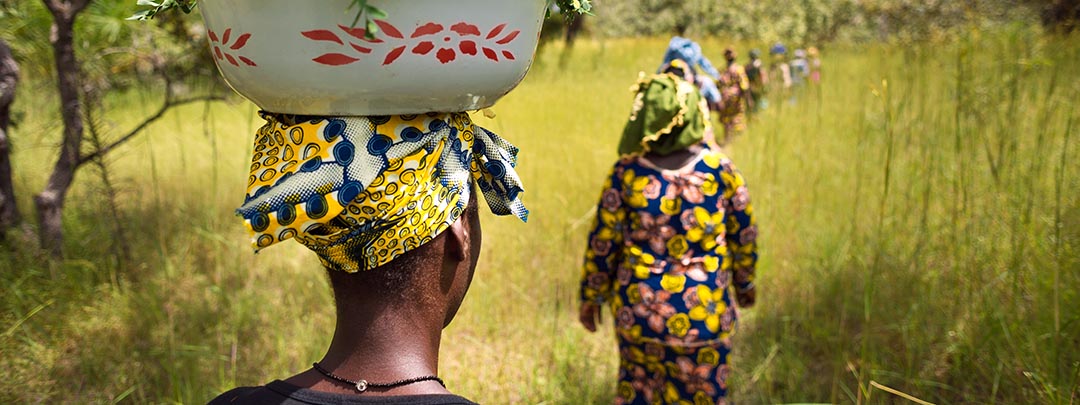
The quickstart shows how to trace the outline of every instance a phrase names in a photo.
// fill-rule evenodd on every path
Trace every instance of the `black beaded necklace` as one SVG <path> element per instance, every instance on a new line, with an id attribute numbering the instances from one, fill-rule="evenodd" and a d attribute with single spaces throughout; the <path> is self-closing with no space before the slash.
<path id="1" fill-rule="evenodd" d="M 389 383 L 372 383 L 362 379 L 354 381 L 336 375 L 325 369 L 317 362 L 314 362 L 313 368 L 328 378 L 354 386 L 357 391 L 362 393 L 371 388 L 377 388 L 388 389 L 420 382 L 425 381 L 436 381 L 445 388 L 445 384 L 439 377 L 432 375 L 428 376 L 424 376 L 401 380 Z"/>

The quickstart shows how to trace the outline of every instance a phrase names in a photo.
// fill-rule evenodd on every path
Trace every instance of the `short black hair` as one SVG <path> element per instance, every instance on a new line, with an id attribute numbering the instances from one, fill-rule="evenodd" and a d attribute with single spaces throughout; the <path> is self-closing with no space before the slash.
<path id="1" fill-rule="evenodd" d="M 434 251 L 435 241 L 447 237 L 448 228 L 425 244 L 404 253 L 383 265 L 366 271 L 362 270 L 354 273 L 348 273 L 327 268 L 330 283 L 339 305 L 336 294 L 350 294 L 377 291 L 384 296 L 399 298 L 414 294 L 413 287 L 420 284 L 430 277 L 439 277 L 440 269 L 433 274 L 423 271 L 430 268 L 432 262 L 437 262 L 440 267 L 443 259 Z M 477 194 L 474 189 L 460 219 L 468 220 L 479 214 Z"/>

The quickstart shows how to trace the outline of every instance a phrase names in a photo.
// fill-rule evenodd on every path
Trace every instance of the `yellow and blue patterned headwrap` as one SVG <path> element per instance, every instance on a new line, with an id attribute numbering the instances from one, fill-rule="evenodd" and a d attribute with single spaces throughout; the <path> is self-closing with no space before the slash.
<path id="1" fill-rule="evenodd" d="M 528 213 L 518 196 L 524 191 L 515 169 L 518 149 L 496 135 L 474 124 L 466 112 L 394 116 L 348 117 L 311 117 L 260 113 L 267 123 L 257 132 L 245 204 L 236 211 L 244 218 L 256 251 L 292 238 L 315 251 L 327 268 L 349 272 L 374 269 L 434 239 L 458 219 L 468 204 L 474 181 L 496 215 L 512 214 L 526 222 Z"/>

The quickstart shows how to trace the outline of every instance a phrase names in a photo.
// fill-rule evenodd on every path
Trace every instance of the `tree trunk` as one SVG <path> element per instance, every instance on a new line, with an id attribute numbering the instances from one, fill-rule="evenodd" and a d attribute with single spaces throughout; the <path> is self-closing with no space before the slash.
<path id="1" fill-rule="evenodd" d="M 20 215 L 18 211 L 14 194 L 13 178 L 10 160 L 10 148 L 7 133 L 10 123 L 10 107 L 14 101 L 16 88 L 19 78 L 19 68 L 12 55 L 9 47 L 4 41 L 0 39 L 0 240 L 2 240 L 8 229 L 20 222 Z"/>
<path id="2" fill-rule="evenodd" d="M 61 104 L 61 113 L 64 125 L 63 136 L 59 156 L 52 173 L 44 190 L 34 197 L 40 229 L 40 241 L 43 248 L 57 258 L 63 257 L 63 238 L 62 215 L 64 200 L 80 161 L 80 150 L 83 134 L 82 108 L 79 97 L 80 83 L 80 70 L 74 50 L 74 24 L 77 16 L 91 0 L 42 0 L 53 16 L 53 24 L 50 38 L 53 47 L 58 78 L 58 86 Z"/>
<path id="3" fill-rule="evenodd" d="M 1071 33 L 1080 23 L 1080 1 L 1074 0 L 1056 0 L 1051 5 L 1044 7 L 1043 18 L 1044 24 L 1060 30 L 1065 33 Z"/>
<path id="4" fill-rule="evenodd" d="M 567 26 L 565 35 L 564 40 L 568 48 L 569 47 L 573 46 L 575 40 L 584 28 L 584 22 L 585 16 L 578 16 L 572 20 L 571 20 Z"/>

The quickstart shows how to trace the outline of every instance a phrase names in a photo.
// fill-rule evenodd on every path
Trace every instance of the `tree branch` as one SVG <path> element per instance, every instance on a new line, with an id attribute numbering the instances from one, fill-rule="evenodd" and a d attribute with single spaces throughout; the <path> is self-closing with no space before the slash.
<path id="1" fill-rule="evenodd" d="M 58 0 L 43 0 L 46 7 L 54 16 L 58 16 L 63 7 L 62 8 L 62 3 Z"/>
<path id="2" fill-rule="evenodd" d="M 47 9 L 56 17 L 61 18 L 66 21 L 73 20 L 75 16 L 86 8 L 92 0 L 44 0 Z"/>
<path id="3" fill-rule="evenodd" d="M 110 144 L 102 147 L 87 155 L 80 157 L 76 166 L 80 166 L 95 159 L 100 158 L 131 139 L 137 135 L 154 122 L 162 118 L 169 109 L 183 105 L 201 101 L 222 101 L 226 99 L 222 96 L 218 95 L 206 95 L 202 96 L 175 100 L 168 100 L 152 115 L 146 119 L 129 132 Z"/>
<path id="4" fill-rule="evenodd" d="M 72 13 L 76 14 L 80 12 L 88 6 L 91 0 L 71 0 L 70 4 Z"/>
<path id="5" fill-rule="evenodd" d="M 20 69 L 13 56 L 7 43 L 0 39 L 0 111 L 14 102 L 15 92 L 19 79 Z"/>

